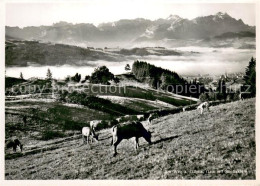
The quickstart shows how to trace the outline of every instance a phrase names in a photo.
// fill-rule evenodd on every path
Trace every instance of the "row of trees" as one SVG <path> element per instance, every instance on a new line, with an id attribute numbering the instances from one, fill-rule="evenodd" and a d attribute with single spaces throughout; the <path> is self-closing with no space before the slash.
<path id="1" fill-rule="evenodd" d="M 76 73 L 75 76 L 69 77 L 68 76 L 65 80 L 66 82 L 70 81 L 79 82 L 81 81 L 83 83 L 88 80 L 89 80 L 90 83 L 99 84 L 104 84 L 108 85 L 110 84 L 109 82 L 113 80 L 115 83 L 119 83 L 119 79 L 112 74 L 106 66 L 103 66 L 96 68 L 90 77 L 89 75 L 85 76 L 85 79 L 81 79 L 81 74 Z"/>
<path id="2" fill-rule="evenodd" d="M 140 61 L 135 61 L 132 67 L 132 72 L 135 77 L 142 82 L 149 83 L 150 86 L 156 89 L 162 89 L 171 92 L 176 93 L 187 96 L 199 97 L 199 95 L 205 91 L 204 85 L 199 83 L 195 80 L 196 81 L 189 82 L 184 79 L 181 77 L 175 72 L 152 65 L 146 62 Z"/>
<path id="3" fill-rule="evenodd" d="M 96 83 L 107 84 L 110 82 L 108 81 L 114 80 L 115 83 L 119 83 L 119 78 L 115 77 L 114 74 L 112 74 L 106 66 L 102 66 L 97 68 L 96 68 L 94 72 L 93 72 L 91 76 L 88 75 L 81 81 L 85 82 L 86 80 L 90 80 L 91 83 Z M 66 83 L 67 82 L 69 81 L 80 82 L 81 78 L 81 74 L 77 73 L 74 76 L 70 77 L 69 76 L 65 78 Z M 47 81 L 52 79 L 52 73 L 49 68 L 48 68 L 46 76 Z M 125 69 L 127 71 L 131 71 L 131 68 L 129 64 L 126 64 Z M 22 72 L 20 72 L 20 79 L 24 79 Z"/>

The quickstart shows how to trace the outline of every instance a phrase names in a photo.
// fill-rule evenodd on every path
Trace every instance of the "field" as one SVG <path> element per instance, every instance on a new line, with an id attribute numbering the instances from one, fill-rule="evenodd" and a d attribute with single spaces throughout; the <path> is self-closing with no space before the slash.
<path id="1" fill-rule="evenodd" d="M 145 127 L 152 131 L 152 145 L 148 145 L 142 138 L 140 141 L 140 148 L 135 152 L 133 139 L 122 141 L 118 147 L 118 155 L 112 158 L 113 150 L 110 144 L 111 138 L 109 129 L 105 129 L 98 132 L 100 140 L 89 145 L 82 145 L 82 141 L 79 130 L 62 137 L 45 141 L 40 140 L 28 141 L 24 140 L 24 152 L 13 153 L 10 151 L 6 151 L 5 170 L 5 176 L 6 180 L 15 179 L 124 179 L 255 179 L 255 171 L 256 167 L 255 162 L 256 153 L 255 148 L 255 99 L 249 99 L 247 100 L 234 102 L 210 107 L 210 111 L 200 115 L 194 110 L 166 116 L 155 119 L 149 126 L 144 122 Z"/>

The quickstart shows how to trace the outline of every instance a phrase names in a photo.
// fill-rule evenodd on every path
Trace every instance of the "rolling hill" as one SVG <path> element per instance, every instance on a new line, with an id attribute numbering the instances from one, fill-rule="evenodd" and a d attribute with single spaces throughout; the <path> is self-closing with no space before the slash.
<path id="1" fill-rule="evenodd" d="M 130 60 L 134 60 L 138 56 L 147 56 L 151 55 L 156 56 L 180 56 L 185 52 L 178 52 L 172 49 L 161 48 L 157 47 L 135 48 L 130 49 L 110 48 L 99 48 L 89 47 L 87 48 L 70 45 L 61 44 L 46 42 L 48 43 L 44 43 L 37 41 L 27 41 L 21 40 L 11 39 L 7 37 L 5 44 L 5 62 L 6 66 L 24 66 L 37 65 L 42 66 L 47 65 L 51 66 L 64 65 L 91 66 L 94 65 L 90 62 L 97 61 L 101 61 L 118 62 Z"/>

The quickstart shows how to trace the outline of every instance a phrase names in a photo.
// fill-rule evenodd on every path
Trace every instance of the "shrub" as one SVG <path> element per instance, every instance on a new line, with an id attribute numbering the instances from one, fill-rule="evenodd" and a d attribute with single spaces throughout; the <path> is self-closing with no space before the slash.
<path id="1" fill-rule="evenodd" d="M 105 84 L 109 85 L 109 81 L 114 79 L 114 76 L 109 70 L 106 66 L 102 66 L 97 68 L 96 68 L 94 72 L 92 74 L 90 78 L 90 82 L 93 83 L 98 83 Z"/>
<path id="2" fill-rule="evenodd" d="M 81 74 L 76 73 L 75 76 L 71 77 L 71 80 L 75 82 L 80 82 L 81 78 Z"/>

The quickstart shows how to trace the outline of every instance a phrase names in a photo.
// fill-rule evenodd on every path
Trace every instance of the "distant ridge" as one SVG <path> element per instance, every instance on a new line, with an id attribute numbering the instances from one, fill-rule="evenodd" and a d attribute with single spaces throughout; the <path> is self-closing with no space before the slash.
<path id="1" fill-rule="evenodd" d="M 180 39 L 184 40 L 191 39 L 204 39 L 217 36 L 229 32 L 250 32 L 255 33 L 255 27 L 245 24 L 241 19 L 237 20 L 226 13 L 218 12 L 217 14 L 195 18 L 191 20 L 181 18 L 177 15 L 171 15 L 164 19 L 161 18 L 153 21 L 146 19 L 140 18 L 129 20 L 131 19 L 123 19 L 115 22 L 103 23 L 97 26 L 87 23 L 75 24 L 64 22 L 55 23 L 50 26 L 41 26 L 37 27 L 33 26 L 24 27 L 24 28 L 6 26 L 6 35 L 9 37 L 18 38 L 26 40 L 39 40 L 49 42 L 55 42 L 68 44 L 82 42 L 90 43 L 97 42 L 128 42 L 151 41 L 156 41 L 166 39 Z"/>

